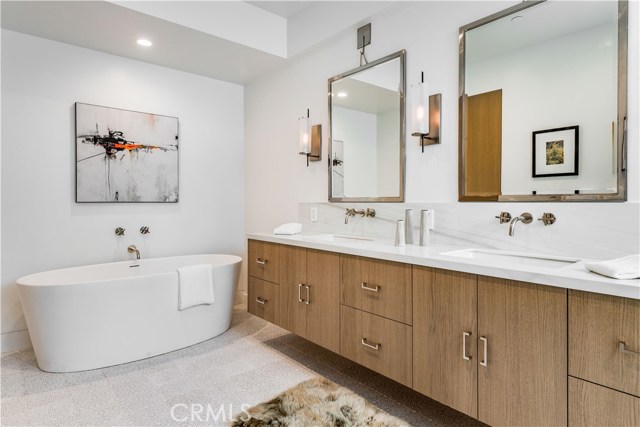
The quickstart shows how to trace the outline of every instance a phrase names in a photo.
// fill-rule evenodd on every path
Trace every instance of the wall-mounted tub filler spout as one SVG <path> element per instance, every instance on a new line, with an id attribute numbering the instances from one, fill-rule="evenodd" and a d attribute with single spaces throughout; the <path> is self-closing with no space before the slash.
<path id="1" fill-rule="evenodd" d="M 139 265 L 139 261 L 141 257 L 140 255 L 140 251 L 138 249 L 135 245 L 129 245 L 127 249 L 128 253 L 135 253 L 136 255 L 136 262 L 129 267 L 138 267 Z"/>
<path id="2" fill-rule="evenodd" d="M 515 226 L 518 221 L 522 222 L 524 224 L 528 224 L 532 222 L 533 218 L 531 214 L 526 212 L 524 213 L 523 213 L 519 216 L 512 219 L 510 223 L 509 230 L 509 236 L 513 236 L 515 231 Z"/>
<path id="3" fill-rule="evenodd" d="M 375 209 L 371 208 L 357 210 L 352 208 L 347 208 L 345 214 L 345 224 L 348 224 L 349 218 L 354 216 L 357 215 L 364 217 L 375 217 L 376 211 L 375 213 Z"/>

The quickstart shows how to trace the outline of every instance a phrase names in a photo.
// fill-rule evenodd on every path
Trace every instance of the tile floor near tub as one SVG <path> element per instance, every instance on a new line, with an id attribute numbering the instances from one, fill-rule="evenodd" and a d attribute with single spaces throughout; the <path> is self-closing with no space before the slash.
<path id="1" fill-rule="evenodd" d="M 3 354 L 1 361 L 1 423 L 6 426 L 33 425 L 43 426 L 132 425 L 192 426 L 196 425 L 221 426 L 233 415 L 240 413 L 243 404 L 253 405 L 266 400 L 304 380 L 321 375 L 354 391 L 388 412 L 416 426 L 480 426 L 478 422 L 416 393 L 411 390 L 245 312 L 237 309 L 231 330 L 216 338 L 178 351 L 132 363 L 80 373 L 52 374 L 38 370 L 32 350 Z"/>

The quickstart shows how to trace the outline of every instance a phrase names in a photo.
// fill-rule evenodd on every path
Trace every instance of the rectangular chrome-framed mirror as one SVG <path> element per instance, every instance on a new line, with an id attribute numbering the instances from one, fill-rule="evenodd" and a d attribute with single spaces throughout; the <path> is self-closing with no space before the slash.
<path id="1" fill-rule="evenodd" d="M 527 1 L 459 28 L 459 201 L 523 201 L 542 202 L 571 201 L 626 201 L 626 155 L 628 19 L 628 1 L 620 0 L 616 2 L 583 2 Z M 611 64 L 605 64 L 615 81 L 603 83 L 610 86 L 607 98 L 608 112 L 596 117 L 600 137 L 591 137 L 595 108 L 590 109 L 591 118 L 576 118 L 571 114 L 566 118 L 541 119 L 545 114 L 529 114 L 533 122 L 517 127 L 518 138 L 506 137 L 505 124 L 523 110 L 533 110 L 530 106 L 531 99 L 520 99 L 510 104 L 503 100 L 503 87 L 477 84 L 474 92 L 472 77 L 473 70 L 483 70 L 476 75 L 489 76 L 489 58 L 494 63 L 490 66 L 504 65 L 494 75 L 503 74 L 502 81 L 516 78 L 518 68 L 509 66 L 493 52 L 482 52 L 486 57 L 474 56 L 473 41 L 479 47 L 483 38 L 487 41 L 486 29 L 526 22 L 529 16 L 538 17 L 549 11 L 544 27 L 547 32 L 554 31 L 550 23 L 555 20 L 561 26 L 559 7 L 566 13 L 569 7 L 576 8 L 570 16 L 572 26 L 581 16 L 602 17 L 602 11 L 576 9 L 583 8 L 611 7 L 606 12 L 609 21 L 601 27 L 610 29 L 608 50 Z M 558 89 L 577 84 L 584 73 L 576 73 L 574 78 L 552 81 L 548 86 Z M 596 185 L 586 180 L 597 168 L 608 168 L 610 174 Z M 568 163 L 564 169 L 554 165 L 554 145 L 558 142 L 562 143 L 562 160 Z M 575 28 L 572 38 L 587 38 L 581 31 L 599 30 L 598 24 L 586 22 L 582 28 Z M 543 173 L 536 172 L 535 158 L 543 146 L 547 150 L 539 154 L 547 161 Z M 576 132 L 567 136 L 554 138 L 554 130 L 577 127 Z M 586 94 L 603 99 L 597 86 L 582 87 Z M 571 53 L 558 54 L 556 64 L 563 64 L 574 59 Z M 571 102 L 586 110 L 583 92 Z M 551 110 L 557 105 L 551 96 L 543 106 Z M 589 154 L 597 142 L 599 150 L 604 150 L 609 154 Z M 560 174 L 554 170 L 567 172 L 574 167 L 577 173 Z M 520 152 L 520 157 L 508 156 L 515 151 Z M 491 141 L 500 139 L 498 149 Z M 511 41 L 516 38 L 503 36 L 503 40 Z M 606 44 L 601 39 L 598 51 Z M 541 135 L 550 137 L 538 142 Z M 492 112 L 497 104 L 499 113 Z M 510 143 L 515 148 L 506 151 Z M 505 182 L 518 184 L 510 187 Z M 482 69 L 478 58 L 484 61 Z M 594 158 L 604 163 L 596 164 Z M 556 37 L 554 44 L 561 44 Z M 544 89 L 543 85 L 531 86 Z M 533 49 L 529 44 L 527 53 Z"/>
<path id="2" fill-rule="evenodd" d="M 332 77 L 328 81 L 329 135 L 328 176 L 328 202 L 404 202 L 405 193 L 405 74 L 406 50 L 401 50 L 370 63 Z"/>

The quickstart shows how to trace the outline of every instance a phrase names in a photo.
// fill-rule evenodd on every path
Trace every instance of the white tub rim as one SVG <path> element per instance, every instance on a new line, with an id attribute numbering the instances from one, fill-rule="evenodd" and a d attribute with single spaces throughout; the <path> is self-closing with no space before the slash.
<path id="1" fill-rule="evenodd" d="M 111 265 L 131 265 L 132 260 L 131 260 L 82 265 L 41 271 L 23 276 L 16 280 L 17 286 L 30 287 L 43 287 L 72 286 L 105 283 L 122 280 L 126 278 L 145 277 L 155 277 L 177 272 L 176 270 L 170 269 L 163 271 L 151 273 L 144 273 L 139 276 L 135 276 L 111 278 L 84 280 L 68 281 L 60 283 L 39 283 L 31 282 L 36 276 L 51 273 L 55 273 L 64 272 L 70 270 L 97 267 L 101 267 Z M 161 257 L 142 259 L 139 261 L 142 266 L 147 261 L 155 261 L 160 262 L 167 259 L 176 260 L 196 257 L 201 256 L 214 256 L 222 258 L 226 258 L 226 262 L 211 265 L 215 267 L 222 267 L 239 263 L 243 261 L 242 257 L 236 255 L 220 253 L 201 253 L 197 254 L 183 255 Z"/>

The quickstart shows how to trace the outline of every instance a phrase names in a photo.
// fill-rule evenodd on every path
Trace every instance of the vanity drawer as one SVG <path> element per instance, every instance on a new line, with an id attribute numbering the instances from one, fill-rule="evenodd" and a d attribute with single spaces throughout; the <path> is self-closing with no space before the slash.
<path id="1" fill-rule="evenodd" d="M 640 396 L 640 300 L 569 290 L 569 375 L 638 396 Z"/>
<path id="2" fill-rule="evenodd" d="M 399 263 L 345 255 L 341 255 L 341 303 L 371 313 L 390 319 L 412 325 L 412 282 L 411 265 Z"/>
<path id="3" fill-rule="evenodd" d="M 640 425 L 640 398 L 575 378 L 569 376 L 569 427 L 576 427 L 617 426 L 623 427 Z"/>
<path id="4" fill-rule="evenodd" d="M 275 283 L 279 283 L 280 278 L 279 251 L 280 245 L 261 241 L 249 240 L 248 247 L 248 265 L 249 276 L 258 278 Z"/>
<path id="5" fill-rule="evenodd" d="M 410 326 L 374 315 L 347 306 L 341 305 L 340 354 L 364 366 L 407 386 L 412 387 L 412 330 Z"/>
<path id="6" fill-rule="evenodd" d="M 262 318 L 272 323 L 276 323 L 276 317 L 279 307 L 279 286 L 275 284 L 259 279 L 252 277 L 248 277 L 248 310 L 250 313 Z"/>

